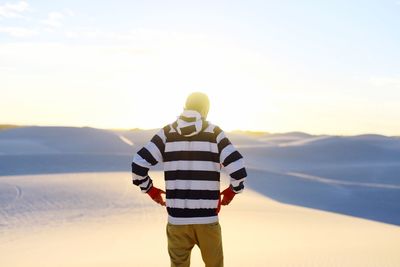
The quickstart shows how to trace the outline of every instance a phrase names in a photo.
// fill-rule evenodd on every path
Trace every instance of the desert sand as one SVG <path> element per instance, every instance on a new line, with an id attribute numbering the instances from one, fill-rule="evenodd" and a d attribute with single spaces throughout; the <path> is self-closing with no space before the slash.
<path id="1" fill-rule="evenodd" d="M 108 172 L 104 173 L 83 173 L 13 176 L 3 176 L 0 180 L 0 266 L 8 267 L 51 266 L 85 267 L 96 266 L 169 266 L 169 259 L 167 254 L 165 229 L 167 217 L 165 208 L 154 204 L 147 195 L 141 193 L 131 182 L 130 174 L 125 172 Z M 220 219 L 223 235 L 225 266 L 375 266 L 400 266 L 400 227 L 393 225 L 307 208 L 279 203 L 248 188 L 245 192 L 235 198 L 231 205 L 222 208 Z M 203 266 L 199 251 L 196 247 L 192 254 L 192 266 Z M 162 172 L 151 172 L 157 186 L 163 187 Z M 222 187 L 226 185 L 228 178 L 224 175 Z"/>

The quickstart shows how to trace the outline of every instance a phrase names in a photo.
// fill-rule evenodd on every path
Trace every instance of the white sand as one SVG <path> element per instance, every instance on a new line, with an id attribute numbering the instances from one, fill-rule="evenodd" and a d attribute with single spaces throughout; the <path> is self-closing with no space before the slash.
<path id="1" fill-rule="evenodd" d="M 90 266 L 169 266 L 165 235 L 166 213 L 164 208 L 153 203 L 148 196 L 143 194 L 130 183 L 130 173 L 83 173 L 79 174 L 67 174 L 28 176 L 0 177 L 0 267 L 57 266 L 61 267 Z M 222 226 L 225 258 L 225 266 L 374 266 L 400 266 L 400 227 L 337 214 L 283 204 L 274 201 L 251 190 L 247 190 L 221 211 L 220 220 Z M 198 249 L 195 249 L 192 258 L 192 266 L 203 266 Z M 156 185 L 163 186 L 162 173 L 152 173 Z"/>

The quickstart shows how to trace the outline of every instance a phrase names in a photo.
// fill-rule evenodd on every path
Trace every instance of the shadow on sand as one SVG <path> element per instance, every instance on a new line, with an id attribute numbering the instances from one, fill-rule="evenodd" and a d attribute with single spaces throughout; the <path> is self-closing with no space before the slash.
<path id="1" fill-rule="evenodd" d="M 266 196 L 283 203 L 295 205 L 337 213 L 353 216 L 396 225 L 400 225 L 400 186 L 396 185 L 385 185 L 369 183 L 358 183 L 334 182 L 329 179 L 325 180 L 311 179 L 316 177 L 309 175 L 304 175 L 305 177 L 296 173 L 290 174 L 284 174 L 280 173 L 254 169 L 249 169 L 248 172 L 247 186 L 252 189 Z"/>
<path id="2" fill-rule="evenodd" d="M 249 168 L 248 173 L 247 186 L 252 189 L 268 197 L 280 202 L 348 215 L 396 225 L 400 225 L 400 190 L 398 186 L 391 187 L 387 186 L 361 185 L 343 182 L 338 183 L 315 179 L 310 179 L 307 175 L 302 177 L 292 173 L 285 173 Z M 121 171 L 130 173 L 131 155 L 123 154 L 119 155 L 67 154 L 53 155 L 14 155 L 0 156 L 0 176 L 9 175 L 24 175 L 58 173 L 93 172 L 108 172 Z"/>

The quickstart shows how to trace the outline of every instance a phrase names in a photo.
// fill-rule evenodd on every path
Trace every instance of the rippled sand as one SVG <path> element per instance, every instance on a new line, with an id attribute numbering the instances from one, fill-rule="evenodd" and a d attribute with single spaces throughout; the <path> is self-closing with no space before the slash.
<path id="1" fill-rule="evenodd" d="M 169 266 L 169 260 L 166 248 L 165 226 L 167 216 L 164 208 L 156 205 L 145 195 L 132 185 L 129 173 L 80 173 L 47 175 L 0 177 L 0 266 L 10 267 L 49 266 L 97 266 Z M 225 266 L 394 266 L 400 266 L 400 227 L 337 214 L 283 204 L 279 203 L 248 189 L 234 200 L 231 205 L 222 209 L 220 219 L 222 225 L 225 259 Z M 196 248 L 192 256 L 192 266 L 203 266 L 199 252 Z M 157 186 L 163 186 L 162 174 L 154 171 L 153 177 Z"/>

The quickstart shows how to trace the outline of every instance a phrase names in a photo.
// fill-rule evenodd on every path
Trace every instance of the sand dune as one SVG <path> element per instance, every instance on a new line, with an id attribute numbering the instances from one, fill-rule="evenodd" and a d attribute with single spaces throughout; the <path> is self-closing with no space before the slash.
<path id="1" fill-rule="evenodd" d="M 129 173 L 92 173 L 88 174 L 67 174 L 1 177 L 2 185 L 0 215 L 0 266 L 44 266 L 86 266 L 168 266 L 165 231 L 166 215 L 164 208 L 156 205 L 145 195 L 131 185 Z M 399 266 L 400 228 L 398 227 L 351 217 L 278 203 L 249 189 L 235 199 L 230 206 L 223 208 L 220 217 L 223 232 L 226 266 L 390 266 Z M 198 249 L 194 249 L 192 257 L 193 266 L 203 266 Z M 163 186 L 162 173 L 152 172 L 156 185 Z"/>
<path id="2" fill-rule="evenodd" d="M 400 266 L 400 205 L 400 160 L 400 138 L 370 135 L 348 137 L 316 136 L 294 132 L 282 134 L 256 134 L 230 133 L 230 137 L 244 156 L 248 170 L 247 190 L 222 211 L 220 219 L 223 228 L 226 262 L 227 266 Z M 22 127 L 0 131 L 0 266 L 83 266 L 168 266 L 165 231 L 166 215 L 164 208 L 157 206 L 131 184 L 130 164 L 133 153 L 151 138 L 155 130 L 112 131 L 89 128 L 55 127 Z M 193 255 L 193 266 L 203 266 L 197 249 Z M 157 185 L 163 186 L 162 173 L 153 172 Z"/>
<path id="3" fill-rule="evenodd" d="M 400 170 L 400 138 L 377 135 L 345 136 L 315 136 L 304 133 L 296 132 L 278 134 L 258 133 L 251 134 L 236 132 L 228 134 L 233 143 L 238 146 L 245 159 L 246 165 L 254 178 L 248 180 L 249 185 L 258 192 L 282 202 L 355 216 L 400 225 L 400 194 L 397 188 L 400 184 L 399 176 Z M 21 127 L 0 131 L 0 175 L 12 175 L 58 173 L 130 171 L 130 164 L 133 153 L 151 138 L 157 130 L 106 130 L 90 128 L 58 127 Z M 292 175 L 293 173 L 300 173 L 303 177 Z"/>
<path id="4" fill-rule="evenodd" d="M 132 148 L 111 131 L 86 127 L 81 128 L 73 127 L 42 127 L 32 126 L 30 127 L 21 127 L 0 131 L 0 151 L 8 155 L 35 154 L 64 153 L 110 154 L 115 153 L 132 153 Z"/>

